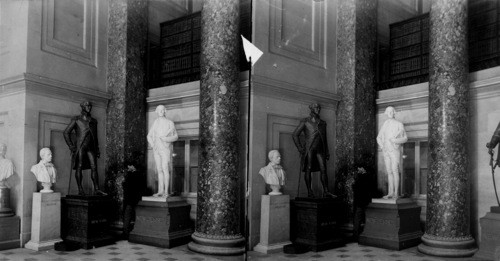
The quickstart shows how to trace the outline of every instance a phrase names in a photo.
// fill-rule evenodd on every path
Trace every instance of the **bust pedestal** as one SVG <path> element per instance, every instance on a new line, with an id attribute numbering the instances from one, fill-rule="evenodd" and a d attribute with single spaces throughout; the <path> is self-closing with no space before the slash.
<path id="1" fill-rule="evenodd" d="M 31 239 L 25 246 L 25 248 L 37 251 L 52 249 L 54 248 L 55 243 L 62 241 L 61 236 L 61 193 L 39 193 L 33 193 Z"/>
<path id="2" fill-rule="evenodd" d="M 499 260 L 500 256 L 500 207 L 494 205 L 484 217 L 480 218 L 481 232 L 481 243 L 479 249 L 476 253 L 474 257 L 479 259 L 492 260 Z"/>
<path id="3" fill-rule="evenodd" d="M 19 238 L 20 230 L 20 221 L 19 217 L 15 216 L 14 213 L 10 207 L 10 189 L 2 186 L 2 182 L 0 182 L 0 239 L 0 250 L 12 249 L 20 247 L 20 236 Z"/>
<path id="4" fill-rule="evenodd" d="M 359 238 L 359 244 L 395 250 L 399 250 L 415 246 L 419 244 L 421 239 L 422 233 L 420 226 L 420 213 L 421 207 L 408 198 L 402 199 L 372 199 L 372 203 L 369 204 L 366 210 L 366 221 L 364 230 Z"/>
<path id="5" fill-rule="evenodd" d="M 293 248 L 298 249 L 307 249 L 316 252 L 346 245 L 339 231 L 337 221 L 340 208 L 340 202 L 338 198 L 334 199 L 330 198 L 303 198 L 297 197 L 292 203 L 292 234 Z"/>
<path id="6" fill-rule="evenodd" d="M 194 231 L 194 225 L 189 215 L 191 206 L 186 201 L 176 197 L 165 198 L 159 197 L 143 197 L 136 207 L 136 219 L 134 227 L 129 236 L 128 241 L 132 242 L 160 247 L 170 248 L 181 245 L 186 244 L 191 241 L 191 235 Z"/>
<path id="7" fill-rule="evenodd" d="M 63 217 L 62 224 L 64 242 L 70 245 L 77 245 L 82 248 L 86 249 L 90 249 L 94 247 L 98 247 L 114 243 L 114 238 L 110 235 L 109 228 L 109 211 L 111 203 L 111 199 L 107 196 L 85 196 L 69 195 L 62 199 L 63 213 Z"/>
<path id="8" fill-rule="evenodd" d="M 266 254 L 279 252 L 283 251 L 284 245 L 290 244 L 290 202 L 289 195 L 262 195 L 261 200 L 261 213 L 260 236 L 260 241 L 258 245 L 254 247 L 254 251 L 260 252 Z"/>

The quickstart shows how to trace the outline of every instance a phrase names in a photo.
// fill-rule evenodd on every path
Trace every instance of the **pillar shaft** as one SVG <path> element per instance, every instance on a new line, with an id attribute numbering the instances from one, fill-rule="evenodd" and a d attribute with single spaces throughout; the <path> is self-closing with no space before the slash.
<path id="1" fill-rule="evenodd" d="M 337 42 L 337 86 L 341 99 L 337 112 L 335 158 L 336 187 L 335 194 L 339 195 L 346 204 L 346 221 L 352 224 L 353 212 L 353 207 L 352 187 L 345 184 L 350 184 L 349 180 L 353 178 L 348 174 L 355 166 L 367 168 L 368 173 L 373 174 L 375 169 L 376 140 L 375 95 L 375 56 L 377 33 L 377 1 L 365 0 L 340 0 L 338 9 Z"/>
<path id="2" fill-rule="evenodd" d="M 427 254 L 439 256 L 471 256 L 476 250 L 474 240 L 470 234 L 469 169 L 469 157 L 467 152 L 469 139 L 469 94 L 468 75 L 467 0 L 434 0 L 432 4 L 430 15 L 430 71 L 429 94 L 429 174 L 427 182 L 427 208 L 426 229 L 419 250 Z"/>
<path id="3" fill-rule="evenodd" d="M 106 189 L 112 198 L 115 207 L 113 221 L 115 228 L 122 229 L 123 223 L 123 210 L 126 204 L 132 203 L 124 199 L 135 199 L 139 197 L 128 195 L 132 193 L 141 193 L 141 188 L 145 187 L 145 183 L 137 185 L 135 191 L 125 191 L 123 184 L 126 178 L 125 171 L 127 165 L 134 165 L 138 171 L 135 175 L 145 175 L 145 160 L 147 127 L 146 122 L 146 100 L 147 88 L 144 81 L 145 71 L 145 54 L 147 46 L 148 22 L 148 2 L 144 0 L 110 0 L 109 5 L 108 32 L 108 55 L 107 78 L 108 90 L 112 96 L 107 108 L 106 137 Z"/>
<path id="4" fill-rule="evenodd" d="M 239 27 L 239 0 L 220 0 L 218 1 L 204 1 L 202 12 L 202 36 L 200 64 L 201 75 L 200 90 L 200 139 L 198 191 L 196 229 L 188 248 L 194 251 L 209 254 L 227 255 L 243 253 L 245 241 L 241 234 L 239 212 L 240 214 L 239 167 L 239 140 L 240 136 L 239 115 L 239 48 L 240 44 Z"/>

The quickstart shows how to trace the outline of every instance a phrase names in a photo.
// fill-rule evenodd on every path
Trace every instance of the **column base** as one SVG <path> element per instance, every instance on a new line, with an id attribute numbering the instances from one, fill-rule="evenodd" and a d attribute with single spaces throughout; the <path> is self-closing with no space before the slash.
<path id="1" fill-rule="evenodd" d="M 421 239 L 422 243 L 418 246 L 418 250 L 423 253 L 429 255 L 443 257 L 469 257 L 473 256 L 477 249 L 475 241 L 472 237 L 466 238 L 462 240 L 457 239 L 453 239 L 446 241 L 445 240 L 433 239 L 433 236 L 429 236 L 428 234 L 424 234 Z"/>
<path id="2" fill-rule="evenodd" d="M 191 235 L 193 241 L 188 244 L 188 248 L 193 251 L 204 254 L 215 255 L 239 255 L 245 253 L 245 239 L 241 236 L 235 236 L 228 238 L 211 238 L 201 237 L 199 233 L 196 232 Z"/>

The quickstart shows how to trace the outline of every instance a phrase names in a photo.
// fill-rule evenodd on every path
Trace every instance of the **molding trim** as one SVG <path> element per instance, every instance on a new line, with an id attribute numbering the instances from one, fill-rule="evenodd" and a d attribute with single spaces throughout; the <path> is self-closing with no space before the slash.
<path id="1" fill-rule="evenodd" d="M 268 113 L 267 116 L 267 151 L 272 149 L 279 148 L 279 135 L 282 133 L 292 134 L 295 129 L 298 125 L 300 123 L 301 117 L 292 117 L 281 115 Z"/>
<path id="2" fill-rule="evenodd" d="M 111 95 L 108 93 L 91 89 L 85 87 L 64 82 L 28 73 L 10 78 L 0 81 L 0 97 L 24 92 L 29 93 L 33 93 L 47 97 L 68 100 L 81 101 L 88 100 L 98 107 L 106 108 L 109 100 L 111 99 Z"/>
<path id="3" fill-rule="evenodd" d="M 306 7 L 300 10 L 304 13 L 309 12 L 311 20 L 310 28 L 302 28 L 310 31 L 310 39 L 305 39 L 312 45 L 308 48 L 294 44 L 294 38 L 302 36 L 292 35 L 291 39 L 285 38 L 285 28 L 290 27 L 295 28 L 299 24 L 286 24 L 285 17 L 286 8 L 285 3 L 290 4 L 291 2 L 284 0 L 271 0 L 269 16 L 269 52 L 315 66 L 322 68 L 326 68 L 326 53 L 325 40 L 326 34 L 325 30 L 326 10 L 327 1 L 323 1 L 317 2 L 309 1 L 310 9 L 306 11 Z M 302 26 L 308 25 L 303 23 Z M 303 33 L 303 37 L 307 37 Z"/>
<path id="4" fill-rule="evenodd" d="M 426 108 L 428 107 L 429 87 L 429 82 L 419 84 L 401 87 L 385 91 L 379 91 L 379 97 L 382 92 L 394 92 L 394 95 L 388 95 L 384 98 L 380 98 L 376 100 L 378 114 L 379 113 L 383 112 L 387 106 L 391 105 L 396 107 L 400 110 L 408 110 Z M 472 102 L 483 99 L 489 98 L 500 97 L 500 77 L 494 77 L 476 81 L 469 83 L 469 93 L 470 101 Z M 425 90 L 421 89 L 425 86 Z M 408 88 L 408 92 L 404 90 Z M 415 91 L 416 88 L 420 89 Z"/>
<path id="5" fill-rule="evenodd" d="M 182 84 L 167 86 L 148 90 L 148 97 L 146 98 L 148 105 L 148 111 L 150 112 L 155 110 L 156 106 L 162 104 L 168 109 L 183 108 L 194 107 L 199 106 L 200 86 L 200 81 L 195 81 Z M 248 98 L 248 80 L 243 80 L 240 84 L 240 92 L 239 96 L 240 100 L 243 99 Z"/>
<path id="6" fill-rule="evenodd" d="M 81 47 L 61 40 L 56 38 L 54 30 L 57 28 L 56 23 L 55 2 L 57 0 L 44 0 L 42 4 L 42 26 L 41 24 L 42 39 L 41 50 L 84 64 L 89 65 L 93 67 L 97 67 L 97 52 L 96 41 L 98 29 L 97 16 L 99 12 L 97 0 L 86 0 L 82 1 L 82 15 L 83 31 L 80 32 L 83 38 L 81 43 Z"/>
<path id="7" fill-rule="evenodd" d="M 287 100 L 294 102 L 299 102 L 307 105 L 313 102 L 317 102 L 321 104 L 322 107 L 332 109 L 336 111 L 337 105 L 341 99 L 338 94 L 323 91 L 309 88 L 265 77 L 263 76 L 255 75 L 251 77 L 254 84 L 252 87 L 252 95 L 263 96 L 267 96 Z"/>

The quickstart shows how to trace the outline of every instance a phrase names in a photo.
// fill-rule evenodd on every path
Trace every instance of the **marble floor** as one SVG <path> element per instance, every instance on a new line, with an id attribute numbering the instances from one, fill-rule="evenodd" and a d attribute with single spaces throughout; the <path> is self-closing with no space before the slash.
<path id="1" fill-rule="evenodd" d="M 348 244 L 344 247 L 320 252 L 310 252 L 303 254 L 293 255 L 281 253 L 268 255 L 250 251 L 247 256 L 236 256 L 230 257 L 202 255 L 188 250 L 186 245 L 170 249 L 161 248 L 144 245 L 130 243 L 127 241 L 119 241 L 115 244 L 89 250 L 80 250 L 69 252 L 53 251 L 34 251 L 26 249 L 13 249 L 0 251 L 0 261 L 102 261 L 100 260 L 109 261 L 154 261 L 158 260 L 167 261 L 218 261 L 261 260 L 275 261 L 276 260 L 303 260 L 318 261 L 327 260 L 350 261 L 388 261 L 409 260 L 413 261 L 464 260 L 478 260 L 473 258 L 461 259 L 442 259 L 428 256 L 418 253 L 415 247 L 401 251 L 393 251 L 373 247 L 361 246 L 356 243 L 352 243 Z"/>

